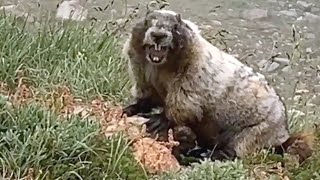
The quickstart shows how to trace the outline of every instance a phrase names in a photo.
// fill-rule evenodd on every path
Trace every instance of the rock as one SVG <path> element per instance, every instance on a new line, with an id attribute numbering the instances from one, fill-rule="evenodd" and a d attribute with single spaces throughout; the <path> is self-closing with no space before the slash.
<path id="1" fill-rule="evenodd" d="M 306 33 L 305 36 L 306 39 L 315 39 L 316 38 L 315 34 L 311 33 Z"/>
<path id="2" fill-rule="evenodd" d="M 314 4 L 303 1 L 297 1 L 297 4 L 306 9 L 310 9 L 313 5 Z"/>
<path id="3" fill-rule="evenodd" d="M 213 25 L 221 26 L 223 24 L 221 22 L 216 20 L 213 20 L 211 21 Z"/>
<path id="4" fill-rule="evenodd" d="M 307 49 L 306 47 L 306 53 L 308 53 L 308 54 L 312 53 L 312 48 L 308 47 Z"/>
<path id="5" fill-rule="evenodd" d="M 319 96 L 314 96 L 312 100 L 311 99 L 311 103 L 315 104 L 316 106 L 320 106 L 320 96 L 318 95 Z"/>
<path id="6" fill-rule="evenodd" d="M 257 62 L 257 66 L 261 69 L 265 69 L 263 68 L 268 65 L 268 60 L 264 60 L 266 59 L 262 60 L 258 63 Z"/>
<path id="7" fill-rule="evenodd" d="M 291 10 L 286 10 L 280 11 L 280 14 L 285 15 L 291 17 L 297 17 L 298 15 L 295 9 L 289 9 Z"/>
<path id="8" fill-rule="evenodd" d="M 320 93 L 320 85 L 314 85 L 314 90 L 316 93 Z"/>
<path id="9" fill-rule="evenodd" d="M 286 58 L 280 58 L 276 57 L 276 59 L 275 57 L 273 61 L 276 62 L 281 65 L 285 66 L 289 65 L 290 60 Z"/>
<path id="10" fill-rule="evenodd" d="M 56 18 L 66 20 L 71 18 L 73 20 L 78 21 L 82 21 L 86 19 L 87 19 L 88 14 L 88 10 L 84 8 L 84 7 L 80 5 L 80 0 L 73 0 L 69 1 L 63 1 L 59 6 L 56 13 Z"/>
<path id="11" fill-rule="evenodd" d="M 308 12 L 306 12 L 305 15 L 305 20 L 306 20 L 311 23 L 319 23 L 320 21 L 320 16 L 318 15 L 313 14 Z"/>
<path id="12" fill-rule="evenodd" d="M 256 8 L 255 9 L 247 10 L 243 11 L 242 15 L 244 19 L 252 20 L 264 18 L 268 17 L 268 10 Z"/>
<path id="13" fill-rule="evenodd" d="M 20 9 L 23 9 L 17 5 L 7 5 L 5 6 L 0 7 L 0 11 L 5 11 L 6 14 L 13 15 L 19 18 L 27 19 L 26 20 L 27 22 L 36 23 L 36 17 L 31 14 L 27 13 Z"/>
<path id="14" fill-rule="evenodd" d="M 8 5 L 0 7 L 0 11 L 1 10 L 9 11 L 16 8 L 18 6 L 16 5 Z"/>
<path id="15" fill-rule="evenodd" d="M 283 1 L 278 2 L 279 4 L 279 6 L 284 7 L 285 6 L 285 2 Z"/>
<path id="16" fill-rule="evenodd" d="M 277 3 L 277 0 L 268 0 L 268 2 L 273 3 Z"/>
<path id="17" fill-rule="evenodd" d="M 283 68 L 282 71 L 283 72 L 288 72 L 292 69 L 291 68 L 290 66 L 287 66 Z"/>
<path id="18" fill-rule="evenodd" d="M 267 72 L 271 72 L 269 73 L 274 72 L 280 67 L 280 64 L 276 62 L 272 62 L 270 66 L 267 68 Z"/>
<path id="19" fill-rule="evenodd" d="M 310 12 L 315 14 L 320 13 L 320 8 L 315 7 L 311 7 L 311 8 Z"/>

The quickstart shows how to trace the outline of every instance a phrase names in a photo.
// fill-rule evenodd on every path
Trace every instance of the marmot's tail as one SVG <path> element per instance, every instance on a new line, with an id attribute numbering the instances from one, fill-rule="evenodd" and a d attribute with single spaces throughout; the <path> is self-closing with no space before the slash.
<path id="1" fill-rule="evenodd" d="M 294 133 L 296 134 L 292 134 L 288 140 L 284 142 L 281 146 L 277 147 L 276 150 L 277 152 L 283 154 L 284 152 L 290 154 L 294 155 L 298 155 L 299 160 L 299 164 L 303 162 L 312 155 L 313 151 L 313 146 L 315 137 L 313 133 Z"/>

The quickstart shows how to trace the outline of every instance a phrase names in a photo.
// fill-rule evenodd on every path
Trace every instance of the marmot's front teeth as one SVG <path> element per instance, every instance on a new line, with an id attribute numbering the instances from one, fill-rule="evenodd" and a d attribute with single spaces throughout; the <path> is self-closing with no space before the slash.
<path id="1" fill-rule="evenodd" d="M 156 51 L 161 51 L 162 48 L 160 44 L 154 44 L 154 47 Z"/>
<path id="2" fill-rule="evenodd" d="M 158 62 L 159 61 L 159 57 L 153 57 L 153 61 Z"/>

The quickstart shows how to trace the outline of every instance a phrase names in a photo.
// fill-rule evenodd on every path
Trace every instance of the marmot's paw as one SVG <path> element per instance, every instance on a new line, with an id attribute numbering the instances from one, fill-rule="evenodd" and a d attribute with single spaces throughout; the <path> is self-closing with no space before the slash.
<path id="1" fill-rule="evenodd" d="M 145 123 L 146 127 L 147 134 L 148 133 L 149 133 L 153 135 L 161 134 L 165 132 L 168 132 L 169 128 L 169 121 L 162 112 L 161 114 L 157 114 L 151 115 L 149 120 Z"/>
<path id="2" fill-rule="evenodd" d="M 226 160 L 234 160 L 236 157 L 236 152 L 232 149 L 227 149 L 223 150 L 215 150 L 211 153 L 208 153 L 208 155 L 210 155 L 211 160 L 221 160 L 219 161 Z"/>
<path id="3" fill-rule="evenodd" d="M 122 111 L 121 117 L 123 117 L 124 114 L 126 114 L 128 118 L 129 117 L 133 116 L 139 113 L 139 108 L 137 104 L 132 104 L 130 105 L 129 105 L 123 108 Z"/>

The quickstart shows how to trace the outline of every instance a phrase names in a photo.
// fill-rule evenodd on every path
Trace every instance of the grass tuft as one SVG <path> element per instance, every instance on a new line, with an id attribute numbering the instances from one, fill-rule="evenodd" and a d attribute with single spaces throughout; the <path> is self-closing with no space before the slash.
<path id="1" fill-rule="evenodd" d="M 1 51 L 0 56 L 0 79 L 8 84 L 10 88 L 16 87 L 18 82 L 18 78 L 22 78 L 31 85 L 41 89 L 46 89 L 51 88 L 55 85 L 64 85 L 69 86 L 76 97 L 93 98 L 93 96 L 102 96 L 108 100 L 119 101 L 123 100 L 127 88 L 125 88 L 128 80 L 124 64 L 121 58 L 116 38 L 106 32 L 93 27 L 89 27 L 82 25 L 65 24 L 64 26 L 53 23 L 47 23 L 41 24 L 39 30 L 34 32 L 25 30 L 23 25 L 17 23 L 15 18 L 9 17 L 0 17 L 0 47 Z"/>
<path id="2" fill-rule="evenodd" d="M 0 168 L 0 172 L 4 172 L 3 176 L 13 178 L 19 179 L 28 175 L 31 168 L 34 173 L 36 179 L 48 178 L 51 179 L 89 179 L 114 179 L 118 178 L 125 179 L 145 178 L 143 171 L 133 157 L 128 147 L 128 142 L 120 134 L 107 140 L 99 131 L 99 124 L 87 121 L 75 117 L 67 120 L 59 120 L 57 116 L 49 111 L 46 111 L 37 106 L 33 105 L 22 108 L 9 108 L 4 101 L 0 105 L 0 160 L 1 164 Z"/>

